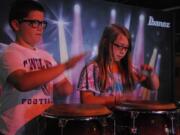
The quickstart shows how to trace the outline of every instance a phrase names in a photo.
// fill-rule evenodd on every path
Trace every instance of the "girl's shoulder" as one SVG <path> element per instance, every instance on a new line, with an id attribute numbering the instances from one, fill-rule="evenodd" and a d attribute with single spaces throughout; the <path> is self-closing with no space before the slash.
<path id="1" fill-rule="evenodd" d="M 91 61 L 84 67 L 89 68 L 98 68 L 98 63 L 95 61 Z"/>

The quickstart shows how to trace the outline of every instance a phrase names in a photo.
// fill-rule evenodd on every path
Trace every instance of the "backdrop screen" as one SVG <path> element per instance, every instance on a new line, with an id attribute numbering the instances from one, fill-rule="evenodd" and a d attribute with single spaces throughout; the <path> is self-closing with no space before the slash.
<path id="1" fill-rule="evenodd" d="M 104 27 L 112 23 L 115 23 L 123 25 L 128 28 L 131 33 L 133 49 L 132 51 L 133 63 L 136 68 L 140 68 L 140 65 L 146 63 L 154 67 L 160 78 L 160 88 L 156 91 L 145 91 L 142 95 L 144 99 L 152 100 L 167 101 L 167 102 L 173 100 L 173 68 L 172 64 L 173 54 L 173 16 L 163 12 L 147 9 L 123 5 L 117 3 L 113 3 L 101 1 L 90 0 L 86 1 L 58 0 L 39 0 L 45 7 L 47 12 L 46 17 L 48 22 L 48 26 L 44 34 L 43 43 L 40 47 L 46 50 L 53 55 L 54 58 L 59 62 L 65 62 L 71 57 L 84 51 L 88 51 L 91 53 L 86 58 L 73 69 L 66 72 L 66 74 L 73 84 L 74 86 L 74 93 L 70 97 L 66 98 L 66 102 L 79 102 L 79 97 L 77 89 L 78 78 L 82 68 L 87 62 L 95 57 L 97 53 L 97 46 L 101 37 Z M 14 38 L 13 32 L 11 31 L 7 22 L 8 13 L 8 9 L 2 7 L 0 23 L 1 30 L 0 33 L 0 43 L 9 44 Z M 3 1 L 4 5 L 9 5 L 12 0 L 8 1 Z"/>

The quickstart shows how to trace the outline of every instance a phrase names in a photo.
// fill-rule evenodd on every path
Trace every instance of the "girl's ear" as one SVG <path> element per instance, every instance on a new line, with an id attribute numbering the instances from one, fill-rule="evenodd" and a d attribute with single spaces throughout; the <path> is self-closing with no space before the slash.
<path id="1" fill-rule="evenodd" d="M 11 25 L 14 31 L 18 31 L 19 29 L 19 22 L 16 20 L 12 20 L 11 23 Z"/>

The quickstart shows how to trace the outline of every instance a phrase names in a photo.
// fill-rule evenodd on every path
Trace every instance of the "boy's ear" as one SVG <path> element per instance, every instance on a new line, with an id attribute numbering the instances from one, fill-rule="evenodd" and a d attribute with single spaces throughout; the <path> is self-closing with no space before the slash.
<path id="1" fill-rule="evenodd" d="M 11 25 L 14 31 L 18 31 L 19 29 L 19 22 L 16 20 L 12 20 L 11 23 Z"/>

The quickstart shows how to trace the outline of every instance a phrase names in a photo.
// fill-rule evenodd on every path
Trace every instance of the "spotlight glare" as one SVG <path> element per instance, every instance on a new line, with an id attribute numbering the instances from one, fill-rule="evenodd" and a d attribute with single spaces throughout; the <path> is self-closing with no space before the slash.
<path id="1" fill-rule="evenodd" d="M 114 17 L 116 16 L 116 11 L 117 10 L 113 9 L 111 11 L 111 16 Z"/>
<path id="2" fill-rule="evenodd" d="M 80 5 L 79 4 L 75 4 L 74 9 L 75 14 L 76 13 L 80 13 Z"/>
<path id="3" fill-rule="evenodd" d="M 140 22 L 141 21 L 144 21 L 145 18 L 143 14 L 142 13 L 139 17 Z"/>

